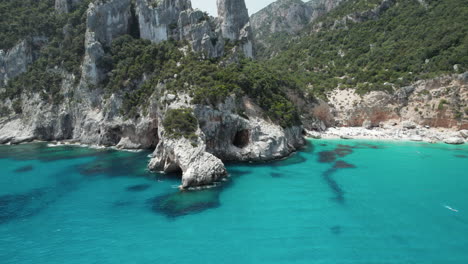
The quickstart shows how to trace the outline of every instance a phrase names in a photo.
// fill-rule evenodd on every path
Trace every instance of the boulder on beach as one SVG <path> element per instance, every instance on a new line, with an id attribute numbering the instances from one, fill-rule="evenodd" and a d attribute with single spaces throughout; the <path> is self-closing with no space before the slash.
<path id="1" fill-rule="evenodd" d="M 447 144 L 453 144 L 457 145 L 464 144 L 464 139 L 459 137 L 450 137 L 448 138 L 447 138 L 443 141 Z"/>
<path id="2" fill-rule="evenodd" d="M 372 122 L 369 120 L 365 120 L 362 125 L 363 128 L 368 129 L 372 129 L 373 125 L 372 127 Z"/>
<path id="3" fill-rule="evenodd" d="M 410 121 L 403 121 L 402 123 L 402 127 L 408 129 L 415 129 L 417 126 L 414 122 Z"/>

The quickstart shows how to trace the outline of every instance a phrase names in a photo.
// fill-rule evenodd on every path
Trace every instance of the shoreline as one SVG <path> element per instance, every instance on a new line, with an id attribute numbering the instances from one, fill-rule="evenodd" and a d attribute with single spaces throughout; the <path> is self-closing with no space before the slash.
<path id="1" fill-rule="evenodd" d="M 390 141 L 406 141 L 415 142 L 438 143 L 442 143 L 456 145 L 462 145 L 468 142 L 468 130 L 458 130 L 446 128 L 410 127 L 412 128 L 407 128 L 395 126 L 390 128 L 386 127 L 366 128 L 362 127 L 331 127 L 322 132 L 314 131 L 306 131 L 306 138 L 313 139 L 348 139 L 367 140 Z"/>

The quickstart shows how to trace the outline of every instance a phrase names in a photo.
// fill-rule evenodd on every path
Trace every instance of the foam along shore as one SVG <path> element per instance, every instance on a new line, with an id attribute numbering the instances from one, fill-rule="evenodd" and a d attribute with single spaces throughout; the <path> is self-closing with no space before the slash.
<path id="1" fill-rule="evenodd" d="M 339 138 L 344 139 L 359 139 L 382 140 L 414 141 L 433 143 L 442 142 L 449 144 L 464 144 L 468 142 L 468 130 L 459 130 L 444 128 L 433 128 L 418 126 L 401 126 L 367 128 L 361 127 L 329 127 L 325 132 L 307 131 L 307 137 L 314 138 L 335 139 Z"/>

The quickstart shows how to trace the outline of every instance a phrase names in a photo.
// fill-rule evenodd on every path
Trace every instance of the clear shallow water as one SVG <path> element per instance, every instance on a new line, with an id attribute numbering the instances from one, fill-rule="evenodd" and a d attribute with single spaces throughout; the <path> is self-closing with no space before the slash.
<path id="1" fill-rule="evenodd" d="M 257 165 L 230 165 L 228 169 L 233 177 L 219 187 L 199 192 L 180 193 L 175 187 L 180 183 L 174 176 L 156 175 L 145 171 L 148 152 L 132 153 L 71 147 L 47 148 L 44 143 L 16 146 L 0 146 L 0 263 L 49 263 L 279 263 L 468 263 L 468 146 L 456 146 L 362 141 L 314 140 L 312 146 L 284 161 Z"/>

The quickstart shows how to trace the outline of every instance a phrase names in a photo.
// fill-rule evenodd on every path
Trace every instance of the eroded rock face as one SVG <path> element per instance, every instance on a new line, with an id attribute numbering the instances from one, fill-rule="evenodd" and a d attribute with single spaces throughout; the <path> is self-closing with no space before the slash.
<path id="1" fill-rule="evenodd" d="M 234 97 L 226 99 L 225 103 L 218 105 L 218 109 L 214 109 L 210 107 L 204 106 L 197 107 L 195 111 L 197 118 L 202 121 L 200 127 L 206 137 L 207 150 L 223 160 L 240 161 L 266 161 L 276 159 L 287 156 L 305 143 L 302 134 L 302 127 L 298 126 L 285 129 L 262 118 L 263 111 L 248 98 L 243 98 L 239 103 Z M 244 109 L 246 116 L 242 117 L 237 114 L 238 109 Z M 243 137 L 240 145 L 236 143 L 236 137 L 239 137 L 239 132 Z"/>
<path id="2" fill-rule="evenodd" d="M 136 0 L 136 12 L 138 19 L 140 34 L 141 38 L 150 40 L 156 43 L 166 40 L 168 40 L 171 35 L 174 35 L 178 26 L 179 16 L 182 11 L 188 10 L 192 9 L 190 0 L 162 0 L 158 1 L 150 0 Z"/>
<path id="3" fill-rule="evenodd" d="M 198 138 L 196 141 L 190 140 L 183 137 L 176 139 L 165 137 L 159 143 L 149 164 L 150 170 L 163 171 L 167 173 L 182 171 L 182 183 L 181 188 L 187 188 L 208 185 L 212 184 L 228 174 L 222 161 L 218 158 L 206 151 L 206 146 L 200 131 L 197 132 Z M 163 132 L 159 135 L 163 136 Z"/>
<path id="4" fill-rule="evenodd" d="M 222 37 L 234 42 L 239 40 L 241 49 L 246 57 L 252 57 L 254 56 L 253 52 L 252 33 L 250 25 L 249 17 L 247 9 L 244 0 L 217 0 L 218 19 L 219 21 L 222 34 Z"/>
<path id="5" fill-rule="evenodd" d="M 225 175 L 224 165 L 221 161 L 267 161 L 285 157 L 305 144 L 302 134 L 302 126 L 283 128 L 270 121 L 263 119 L 264 112 L 247 97 L 240 100 L 230 96 L 224 103 L 218 105 L 216 109 L 209 106 L 192 106 L 182 103 L 182 99 L 171 103 L 168 108 L 193 107 L 195 115 L 199 121 L 199 128 L 196 141 L 183 138 L 175 139 L 165 136 L 163 127 L 159 127 L 159 135 L 161 139 L 154 153 L 154 157 L 150 163 L 150 169 L 168 172 L 181 170 L 183 174 L 183 182 L 182 187 L 205 185 L 219 179 Z M 246 115 L 238 116 L 239 109 L 243 110 Z M 210 168 L 203 168 L 208 164 Z"/>
<path id="6" fill-rule="evenodd" d="M 250 17 L 250 21 L 254 35 L 255 47 L 260 50 L 263 47 L 270 47 L 274 44 L 271 41 L 271 37 L 281 33 L 282 38 L 295 35 L 311 22 L 324 15 L 339 5 L 343 0 L 313 0 L 308 2 L 304 2 L 301 0 L 277 0 Z"/>
<path id="7" fill-rule="evenodd" d="M 85 56 L 82 68 L 82 78 L 90 84 L 97 85 L 105 78 L 104 73 L 99 67 L 99 61 L 104 55 L 104 48 L 110 46 L 113 39 L 119 36 L 129 33 L 130 29 L 131 15 L 131 0 L 113 0 L 111 1 L 100 0 L 90 3 L 87 12 L 87 28 L 85 38 Z"/>
<path id="8" fill-rule="evenodd" d="M 336 124 L 340 126 L 361 126 L 365 120 L 371 121 L 371 125 L 376 127 L 382 122 L 387 122 L 393 120 L 397 123 L 400 123 L 408 129 L 413 128 L 417 125 L 433 127 L 439 127 L 465 129 L 468 127 L 465 110 L 468 100 L 468 73 L 438 77 L 434 79 L 417 81 L 410 86 L 395 89 L 394 93 L 375 91 L 360 97 L 353 89 L 336 89 L 328 94 L 329 103 L 331 107 L 330 112 L 334 116 Z M 319 116 L 327 116 L 322 114 Z"/>
<path id="9" fill-rule="evenodd" d="M 68 13 L 70 12 L 83 1 L 81 0 L 55 0 L 55 9 L 60 13 Z"/>
<path id="10" fill-rule="evenodd" d="M 199 10 L 186 10 L 181 12 L 178 20 L 179 34 L 179 39 L 189 41 L 192 47 L 193 51 L 205 53 L 209 58 L 220 57 L 224 55 L 224 40 L 216 29 L 212 27 L 212 23 L 210 23 L 210 17 L 207 17 L 205 13 Z"/>
<path id="11" fill-rule="evenodd" d="M 29 41 L 24 40 L 15 45 L 14 47 L 7 51 L 0 50 L 0 86 L 4 85 L 11 79 L 26 71 L 27 70 L 27 66 L 33 62 L 33 53 L 32 48 Z"/>

